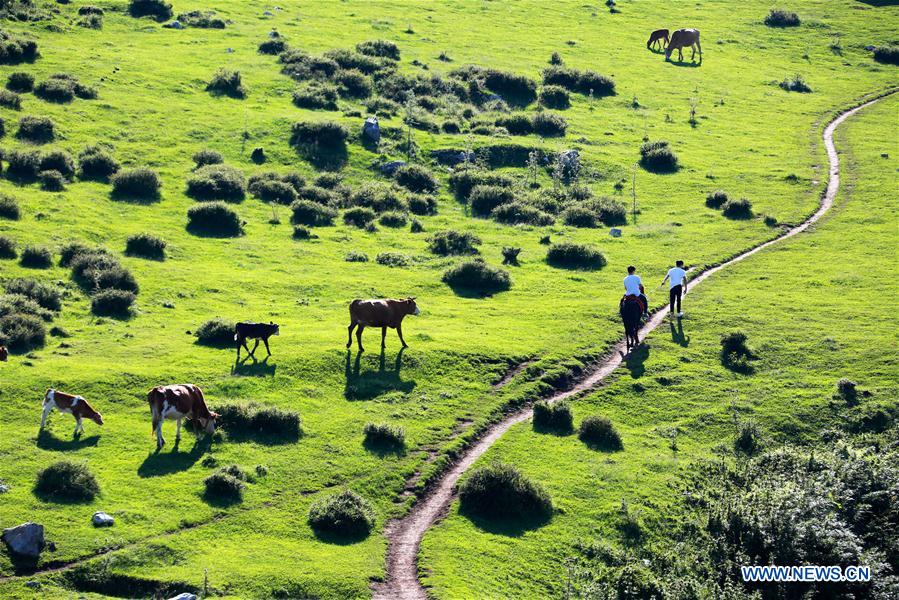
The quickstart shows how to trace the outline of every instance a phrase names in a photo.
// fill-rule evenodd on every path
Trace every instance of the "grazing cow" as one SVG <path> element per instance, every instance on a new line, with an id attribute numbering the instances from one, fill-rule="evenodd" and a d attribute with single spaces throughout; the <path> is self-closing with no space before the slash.
<path id="1" fill-rule="evenodd" d="M 180 438 L 181 424 L 183 418 L 192 419 L 198 426 L 197 435 L 198 439 L 201 431 L 211 435 L 215 430 L 215 420 L 219 415 L 208 410 L 204 396 L 200 388 L 192 384 L 180 384 L 176 385 L 158 386 L 149 391 L 148 396 L 152 418 L 152 431 L 157 435 L 157 451 L 166 443 L 162 436 L 162 424 L 165 419 L 177 419 L 176 443 Z"/>
<path id="2" fill-rule="evenodd" d="M 660 44 L 663 50 L 668 45 L 669 39 L 669 29 L 659 29 L 652 32 L 647 42 L 647 49 L 656 49 Z"/>
<path id="3" fill-rule="evenodd" d="M 386 331 L 388 327 L 396 329 L 403 348 L 409 347 L 404 340 L 402 332 L 402 321 L 407 314 L 419 315 L 420 311 L 415 302 L 415 297 L 403 299 L 391 299 L 353 300 L 349 308 L 351 321 L 348 330 L 348 337 L 347 348 L 351 347 L 353 329 L 358 326 L 356 334 L 359 351 L 364 351 L 361 340 L 362 333 L 365 327 L 382 327 L 382 338 L 381 349 L 385 347 Z"/>
<path id="4" fill-rule="evenodd" d="M 671 36 L 665 52 L 666 60 L 670 60 L 671 53 L 677 49 L 679 57 L 678 60 L 683 61 L 682 47 L 691 47 L 692 51 L 691 58 L 691 62 L 694 58 L 698 48 L 701 62 L 702 62 L 702 52 L 700 42 L 700 33 L 698 29 L 680 29 L 673 32 Z"/>
<path id="5" fill-rule="evenodd" d="M 8 349 L 4 346 L 0 346 L 0 362 L 7 362 L 8 358 Z"/>
<path id="6" fill-rule="evenodd" d="M 55 408 L 61 413 L 71 414 L 77 420 L 73 435 L 77 437 L 84 429 L 82 422 L 84 418 L 90 419 L 99 425 L 103 425 L 102 415 L 97 411 L 81 396 L 76 396 L 58 391 L 51 388 L 47 390 L 43 402 L 43 407 L 40 427 L 41 431 L 45 427 L 47 416 Z"/>
<path id="7" fill-rule="evenodd" d="M 244 322 L 236 323 L 234 340 L 237 342 L 237 358 L 239 361 L 240 355 L 240 350 L 241 344 L 247 351 L 250 357 L 254 357 L 254 352 L 258 347 L 260 339 L 263 341 L 269 356 L 271 356 L 268 340 L 272 335 L 279 336 L 279 325 L 272 322 L 268 324 L 262 323 Z M 247 339 L 255 339 L 255 344 L 252 350 L 247 347 L 246 342 Z"/>

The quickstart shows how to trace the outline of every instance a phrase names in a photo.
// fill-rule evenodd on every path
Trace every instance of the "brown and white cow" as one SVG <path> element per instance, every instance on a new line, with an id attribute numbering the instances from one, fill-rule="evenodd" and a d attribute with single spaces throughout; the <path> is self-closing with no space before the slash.
<path id="1" fill-rule="evenodd" d="M 7 362 L 8 358 L 8 350 L 6 346 L 4 346 L 0 345 L 0 362 Z"/>
<path id="2" fill-rule="evenodd" d="M 76 436 L 85 430 L 81 421 L 85 418 L 92 420 L 99 425 L 103 425 L 102 415 L 97 411 L 82 397 L 60 392 L 50 387 L 47 391 L 43 400 L 43 408 L 40 429 L 42 430 L 45 426 L 48 415 L 55 408 L 61 413 L 71 414 L 76 419 L 76 425 L 73 434 Z"/>
<path id="3" fill-rule="evenodd" d="M 176 442 L 180 440 L 182 420 L 186 418 L 194 421 L 199 427 L 197 434 L 198 438 L 201 431 L 211 434 L 215 432 L 215 420 L 219 415 L 208 410 L 203 393 L 198 386 L 191 384 L 177 384 L 175 385 L 157 386 L 149 391 L 148 396 L 152 418 L 152 431 L 157 435 L 157 449 L 161 448 L 165 442 L 162 435 L 162 424 L 165 419 L 173 419 L 177 420 Z"/>
<path id="4" fill-rule="evenodd" d="M 354 300 L 349 307 L 351 321 L 348 330 L 348 336 L 347 349 L 351 346 L 353 329 L 358 326 L 356 334 L 359 351 L 363 351 L 361 336 L 365 327 L 381 327 L 382 331 L 381 349 L 385 347 L 386 331 L 388 327 L 396 329 L 403 348 L 408 347 L 403 338 L 402 329 L 402 321 L 406 315 L 419 315 L 420 311 L 415 302 L 415 297 L 403 299 L 388 299 Z"/>

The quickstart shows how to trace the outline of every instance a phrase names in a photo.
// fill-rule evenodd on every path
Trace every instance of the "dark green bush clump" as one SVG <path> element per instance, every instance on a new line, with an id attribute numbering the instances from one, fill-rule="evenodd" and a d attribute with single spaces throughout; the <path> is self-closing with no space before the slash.
<path id="1" fill-rule="evenodd" d="M 403 227 L 407 224 L 408 220 L 404 213 L 396 212 L 385 212 L 379 218 L 379 223 L 386 227 L 398 228 Z"/>
<path id="2" fill-rule="evenodd" d="M 297 122 L 292 126 L 291 144 L 298 146 L 312 146 L 327 149 L 343 149 L 349 134 L 344 125 L 331 121 L 323 121 L 321 122 Z"/>
<path id="3" fill-rule="evenodd" d="M 324 57 L 334 61 L 342 69 L 353 70 L 357 70 L 365 74 L 371 75 L 383 69 L 386 65 L 386 61 L 354 51 L 345 49 L 335 49 L 324 52 Z"/>
<path id="4" fill-rule="evenodd" d="M 414 164 L 406 164 L 397 169 L 394 175 L 395 180 L 398 184 L 415 193 L 434 193 L 437 189 L 438 184 L 436 179 L 429 169 L 420 165 Z"/>
<path id="5" fill-rule="evenodd" d="M 332 224 L 337 215 L 337 211 L 329 207 L 310 200 L 298 200 L 291 205 L 292 216 L 290 222 L 294 225 L 317 226 L 328 226 Z M 372 213 L 372 220 L 374 217 L 374 213 Z"/>
<path id="6" fill-rule="evenodd" d="M 346 98 L 363 99 L 370 97 L 373 91 L 373 87 L 371 79 L 360 71 L 353 69 L 339 71 L 334 77 L 338 85 L 338 90 L 341 96 Z"/>
<path id="7" fill-rule="evenodd" d="M 874 49 L 873 54 L 874 59 L 878 62 L 886 64 L 899 65 L 899 46 L 895 45 L 886 45 L 882 46 L 879 46 Z"/>
<path id="8" fill-rule="evenodd" d="M 34 94 L 45 101 L 59 103 L 65 103 L 73 101 L 75 97 L 75 81 L 69 78 L 57 77 L 52 77 L 37 84 L 34 89 Z"/>
<path id="9" fill-rule="evenodd" d="M 653 142 L 647 142 L 641 145 L 640 152 L 641 156 L 640 163 L 645 169 L 652 172 L 662 173 L 675 172 L 679 167 L 677 157 L 669 145 L 667 141 L 657 141 Z"/>
<path id="10" fill-rule="evenodd" d="M 302 83 L 293 93 L 293 102 L 297 107 L 315 110 L 337 110 L 338 91 L 336 87 L 330 84 L 323 82 L 314 80 Z"/>
<path id="11" fill-rule="evenodd" d="M 19 314 L 29 315 L 37 317 L 47 322 L 52 321 L 55 315 L 52 311 L 47 310 L 43 308 L 35 301 L 21 294 L 5 294 L 0 296 L 0 317 L 4 317 L 8 315 Z"/>
<path id="12" fill-rule="evenodd" d="M 37 43 L 35 41 L 18 37 L 0 29 L 0 64 L 17 64 L 23 62 L 32 62 L 39 56 Z M 4 3 L 2 8 L 7 8 L 10 3 Z"/>
<path id="13" fill-rule="evenodd" d="M 39 171 L 56 171 L 62 175 L 65 179 L 70 180 L 75 175 L 75 162 L 69 153 L 61 150 L 51 150 L 41 157 Z"/>
<path id="14" fill-rule="evenodd" d="M 360 53 L 367 56 L 388 58 L 396 61 L 400 60 L 400 51 L 397 45 L 392 42 L 384 40 L 373 40 L 360 43 L 356 45 L 356 50 Z"/>
<path id="15" fill-rule="evenodd" d="M 444 273 L 442 278 L 443 282 L 455 290 L 462 291 L 470 291 L 485 294 L 490 294 L 508 290 L 511 286 L 511 279 L 507 271 L 487 264 L 480 259 L 472 259 L 453 266 Z"/>
<path id="16" fill-rule="evenodd" d="M 349 199 L 349 204 L 353 206 L 369 208 L 376 212 L 391 211 L 404 211 L 408 209 L 408 205 L 398 194 L 395 190 L 387 186 L 377 183 L 369 183 L 362 185 L 351 193 Z"/>
<path id="17" fill-rule="evenodd" d="M 734 451 L 745 454 L 750 456 L 756 454 L 762 448 L 762 438 L 761 433 L 756 423 L 752 419 L 741 423 L 738 431 L 734 440 Z"/>
<path id="18" fill-rule="evenodd" d="M 363 228 L 374 220 L 376 216 L 375 211 L 370 208 L 364 207 L 354 207 L 345 211 L 343 218 L 345 224 Z"/>
<path id="19" fill-rule="evenodd" d="M 364 444 L 367 448 L 376 449 L 402 449 L 405 445 L 405 434 L 403 428 L 386 424 L 367 423 L 364 427 L 363 431 L 364 437 Z"/>
<path id="20" fill-rule="evenodd" d="M 95 477 L 89 470 L 85 463 L 76 463 L 68 461 L 59 461 L 38 472 L 34 490 L 37 494 L 48 499 L 62 501 L 90 501 L 99 494 L 100 489 Z"/>
<path id="21" fill-rule="evenodd" d="M 428 248 L 432 253 L 443 256 L 456 255 L 463 255 L 478 254 L 477 246 L 481 244 L 481 239 L 473 234 L 468 232 L 462 232 L 454 230 L 445 230 L 436 232 L 427 238 Z"/>
<path id="22" fill-rule="evenodd" d="M 188 209 L 188 229 L 196 233 L 225 237 L 235 237 L 243 234 L 243 225 L 237 213 L 224 202 L 203 202 Z"/>
<path id="23" fill-rule="evenodd" d="M 376 256 L 375 261 L 379 264 L 393 268 L 409 266 L 410 262 L 408 257 L 403 254 L 395 252 L 382 252 Z"/>
<path id="24" fill-rule="evenodd" d="M 246 186 L 243 174 L 238 170 L 229 166 L 218 164 L 211 164 L 198 169 L 187 179 L 187 194 L 198 200 L 222 200 L 232 202 L 240 202 L 245 198 Z"/>
<path id="25" fill-rule="evenodd" d="M 333 191 L 315 186 L 301 188 L 297 193 L 299 199 L 311 201 L 324 206 L 337 206 L 340 202 L 339 196 Z"/>
<path id="26" fill-rule="evenodd" d="M 6 86 L 7 89 L 13 92 L 20 93 L 24 93 L 31 92 L 34 88 L 34 77 L 30 73 L 24 72 L 14 72 L 9 75 Z"/>
<path id="27" fill-rule="evenodd" d="M 45 343 L 46 333 L 44 322 L 40 317 L 28 314 L 16 313 L 0 317 L 0 345 L 6 346 L 9 350 L 17 352 L 25 352 L 42 347 Z"/>
<path id="28" fill-rule="evenodd" d="M 22 251 L 20 257 L 20 263 L 23 267 L 44 269 L 52 266 L 52 256 L 51 252 L 48 248 L 40 246 L 26 246 Z"/>
<path id="29" fill-rule="evenodd" d="M 705 205 L 710 208 L 717 209 L 721 208 L 728 200 L 728 196 L 726 192 L 722 190 L 716 190 L 709 193 L 706 198 Z"/>
<path id="30" fill-rule="evenodd" d="M 725 202 L 722 208 L 722 214 L 728 218 L 733 219 L 748 219 L 753 217 L 752 202 L 745 198 L 742 198 L 738 200 L 729 200 Z"/>
<path id="31" fill-rule="evenodd" d="M 768 27 L 794 27 L 799 26 L 801 22 L 799 16 L 794 12 L 778 8 L 776 9 L 771 9 L 768 15 L 765 17 L 764 22 Z"/>
<path id="32" fill-rule="evenodd" d="M 207 500 L 228 502 L 230 503 L 242 501 L 245 483 L 226 469 L 220 469 L 220 470 L 205 478 L 204 483 L 205 489 L 204 496 Z"/>
<path id="33" fill-rule="evenodd" d="M 21 217 L 19 205 L 15 198 L 7 195 L 0 194 L 0 218 L 3 218 L 11 220 L 17 220 Z"/>
<path id="34" fill-rule="evenodd" d="M 274 38 L 265 40 L 259 44 L 258 51 L 260 54 L 273 55 L 277 55 L 285 51 L 288 47 L 286 41 L 280 37 L 276 37 Z"/>
<path id="35" fill-rule="evenodd" d="M 56 192 L 63 191 L 65 188 L 66 180 L 60 172 L 55 170 L 48 170 L 39 172 L 38 177 L 42 189 L 46 191 Z"/>
<path id="36" fill-rule="evenodd" d="M 368 257 L 365 253 L 357 251 L 349 251 L 345 256 L 345 262 L 368 262 Z"/>
<path id="37" fill-rule="evenodd" d="M 269 406 L 261 406 L 254 403 L 228 404 L 215 409 L 220 415 L 218 422 L 229 434 L 238 435 L 267 436 L 289 440 L 295 440 L 299 438 L 301 433 L 301 419 L 299 413 Z M 230 330 L 231 336 L 231 346 L 235 344 L 233 323 Z"/>
<path id="38" fill-rule="evenodd" d="M 590 416 L 583 420 L 579 428 L 579 438 L 587 445 L 603 451 L 618 451 L 623 449 L 623 445 L 619 434 L 609 419 L 602 416 Z"/>
<path id="39" fill-rule="evenodd" d="M 70 264 L 73 276 L 82 286 L 93 292 L 100 290 L 114 288 L 134 292 L 139 291 L 139 286 L 131 273 L 121 265 L 117 259 L 104 251 L 82 253 L 78 254 L 72 259 Z"/>
<path id="40" fill-rule="evenodd" d="M 18 255 L 15 242 L 11 239 L 5 236 L 0 236 L 0 259 L 15 259 Z"/>
<path id="41" fill-rule="evenodd" d="M 189 27 L 213 29 L 224 29 L 226 26 L 226 21 L 216 15 L 215 11 L 209 10 L 194 10 L 186 13 L 182 13 L 177 16 L 177 20 Z"/>
<path id="42" fill-rule="evenodd" d="M 114 288 L 104 289 L 91 296 L 91 310 L 95 315 L 121 317 L 129 315 L 132 307 L 136 299 L 135 293 L 127 290 Z"/>
<path id="43" fill-rule="evenodd" d="M 461 202 L 465 202 L 469 201 L 471 193 L 476 186 L 483 185 L 504 188 L 511 188 L 514 182 L 509 176 L 492 172 L 474 169 L 462 169 L 454 171 L 450 176 L 449 181 L 450 188 L 454 193 L 455 197 Z M 490 206 L 490 210 L 496 206 Z M 485 214 L 490 214 L 488 210 Z"/>
<path id="44" fill-rule="evenodd" d="M 564 88 L 557 85 L 546 85 L 539 91 L 539 100 L 540 104 L 547 108 L 556 109 L 566 109 L 570 107 L 570 97 L 568 91 Z"/>
<path id="45" fill-rule="evenodd" d="M 577 93 L 590 94 L 594 97 L 610 96 L 615 94 L 615 84 L 612 79 L 592 71 L 584 71 L 555 65 L 543 70 L 543 85 L 556 85 Z"/>
<path id="46" fill-rule="evenodd" d="M 209 165 L 220 164 L 224 162 L 224 158 L 220 152 L 210 149 L 203 149 L 195 153 L 192 158 L 197 168 Z"/>
<path id="47" fill-rule="evenodd" d="M 547 253 L 547 261 L 550 265 L 562 268 L 593 270 L 603 268 L 607 263 L 605 256 L 598 250 L 587 245 L 570 242 L 564 242 L 551 245 Z"/>
<path id="48" fill-rule="evenodd" d="M 491 519 L 531 519 L 536 518 L 545 519 L 552 515 L 553 507 L 549 495 L 540 485 L 532 482 L 513 466 L 499 463 L 475 469 L 461 486 L 459 492 L 461 509 L 464 513 Z"/>
<path id="49" fill-rule="evenodd" d="M 532 120 L 527 114 L 521 113 L 517 113 L 498 117 L 495 122 L 497 126 L 505 128 L 510 135 L 528 135 L 534 132 L 534 126 Z"/>
<path id="50" fill-rule="evenodd" d="M 60 249 L 60 256 L 59 265 L 63 267 L 69 267 L 76 257 L 85 254 L 106 254 L 105 250 L 99 248 L 95 249 L 87 246 L 79 242 L 69 242 Z"/>
<path id="51" fill-rule="evenodd" d="M 469 198 L 471 205 L 472 213 L 477 216 L 487 216 L 498 206 L 512 202 L 514 198 L 512 190 L 504 187 L 488 185 L 477 185 L 471 191 Z"/>
<path id="52" fill-rule="evenodd" d="M 7 175 L 12 178 L 27 181 L 33 181 L 37 176 L 39 172 L 41 158 L 38 152 L 17 149 L 13 149 L 7 153 L 5 157 L 7 164 Z"/>
<path id="53" fill-rule="evenodd" d="M 145 200 L 157 200 L 160 194 L 161 181 L 156 172 L 148 168 L 138 168 L 126 171 L 120 171 L 114 174 L 111 179 L 113 197 L 122 199 Z"/>
<path id="54" fill-rule="evenodd" d="M 290 205 L 298 199 L 297 193 L 293 186 L 283 181 L 275 179 L 264 179 L 251 184 L 248 188 L 254 195 L 265 202 L 271 202 L 284 205 Z"/>
<path id="55" fill-rule="evenodd" d="M 803 93 L 808 93 L 812 92 L 812 88 L 809 86 L 801 75 L 797 74 L 792 79 L 786 78 L 778 84 L 783 90 Z"/>
<path id="56" fill-rule="evenodd" d="M 195 334 L 198 344 L 216 347 L 233 347 L 236 345 L 235 338 L 235 323 L 229 320 L 218 317 L 206 321 L 197 328 Z"/>
<path id="57" fill-rule="evenodd" d="M 105 180 L 115 174 L 119 169 L 119 163 L 110 155 L 106 149 L 100 146 L 95 145 L 86 147 L 78 156 L 79 166 L 80 170 L 79 175 L 82 179 L 97 180 Z"/>
<path id="58" fill-rule="evenodd" d="M 14 110 L 21 110 L 21 98 L 17 93 L 4 89 L 0 89 L 0 106 Z"/>
<path id="59" fill-rule="evenodd" d="M 567 129 L 567 122 L 562 116 L 550 112 L 544 111 L 536 114 L 533 119 L 533 128 L 535 133 L 543 137 L 559 137 L 564 136 Z"/>
<path id="60" fill-rule="evenodd" d="M 337 494 L 321 498 L 312 503 L 309 512 L 308 519 L 310 526 L 319 533 L 355 538 L 367 536 L 375 524 L 374 511 L 369 502 L 351 490 L 346 489 Z"/>
<path id="61" fill-rule="evenodd" d="M 125 252 L 129 255 L 158 260 L 163 260 L 165 257 L 166 242 L 159 237 L 149 233 L 140 233 L 129 236 L 127 240 Z"/>
<path id="62" fill-rule="evenodd" d="M 837 395 L 845 401 L 850 404 L 854 403 L 857 399 L 858 396 L 857 383 L 847 378 L 841 378 L 837 383 Z"/>
<path id="63" fill-rule="evenodd" d="M 8 281 L 5 286 L 5 291 L 9 294 L 19 295 L 24 296 L 36 302 L 43 308 L 53 311 L 57 311 L 61 310 L 62 306 L 61 300 L 62 296 L 58 289 L 47 284 L 33 279 L 19 278 Z"/>
<path id="64" fill-rule="evenodd" d="M 159 22 L 171 19 L 173 15 L 172 5 L 164 0 L 130 0 L 128 9 L 131 16 L 137 18 L 148 16 L 152 17 Z"/>
<path id="65" fill-rule="evenodd" d="M 495 207 L 491 212 L 489 216 L 498 222 L 511 225 L 525 224 L 539 226 L 551 225 L 555 220 L 552 216 L 528 204 L 518 201 L 515 201 Z"/>
<path id="66" fill-rule="evenodd" d="M 555 403 L 551 403 L 544 401 L 539 401 L 534 404 L 533 411 L 533 428 L 537 431 L 549 431 L 568 434 L 573 431 L 573 418 L 570 406 L 566 401 L 560 401 Z"/>
<path id="67" fill-rule="evenodd" d="M 53 121 L 49 117 L 26 116 L 19 119 L 19 125 L 16 137 L 22 140 L 29 141 L 35 143 L 45 143 L 55 139 L 55 130 Z"/>
<path id="68" fill-rule="evenodd" d="M 721 339 L 721 362 L 726 368 L 735 372 L 747 374 L 752 372 L 753 368 L 750 363 L 755 357 L 746 344 L 748 338 L 744 332 L 736 331 L 723 335 Z"/>
<path id="69" fill-rule="evenodd" d="M 77 25 L 85 28 L 98 30 L 102 29 L 103 21 L 103 16 L 96 14 L 87 14 L 76 21 Z"/>
<path id="70" fill-rule="evenodd" d="M 243 85 L 240 73 L 237 71 L 222 68 L 215 73 L 205 89 L 215 95 L 224 95 L 233 98 L 242 99 L 246 97 L 247 91 Z"/>

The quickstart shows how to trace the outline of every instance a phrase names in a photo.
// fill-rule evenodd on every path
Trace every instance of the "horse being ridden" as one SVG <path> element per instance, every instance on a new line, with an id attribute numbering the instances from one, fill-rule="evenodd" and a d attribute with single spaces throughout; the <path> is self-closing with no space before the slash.
<path id="1" fill-rule="evenodd" d="M 620 308 L 620 312 L 625 331 L 626 341 L 626 350 L 629 352 L 632 348 L 636 348 L 640 344 L 639 335 L 639 331 L 643 309 L 641 302 L 637 296 L 631 295 L 627 295 L 623 301 Z"/>

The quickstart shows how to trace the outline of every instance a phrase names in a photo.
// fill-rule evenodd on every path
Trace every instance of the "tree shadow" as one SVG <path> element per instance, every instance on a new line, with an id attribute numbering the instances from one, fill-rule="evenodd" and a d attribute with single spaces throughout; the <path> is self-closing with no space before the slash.
<path id="1" fill-rule="evenodd" d="M 645 362 L 649 356 L 649 347 L 643 342 L 624 357 L 624 362 L 626 367 L 630 372 L 632 378 L 636 379 L 642 377 L 645 373 Z"/>
<path id="2" fill-rule="evenodd" d="M 520 537 L 526 532 L 535 530 L 550 523 L 552 519 L 552 514 L 542 514 L 525 517 L 509 517 L 491 518 L 460 509 L 460 513 L 479 529 L 488 533 L 510 537 Z"/>
<path id="3" fill-rule="evenodd" d="M 94 435 L 87 437 L 75 436 L 70 440 L 66 440 L 58 438 L 45 428 L 39 431 L 37 438 L 37 447 L 45 450 L 66 452 L 78 450 L 85 447 L 94 447 L 99 443 L 100 435 Z"/>
<path id="4" fill-rule="evenodd" d="M 269 356 L 260 361 L 252 356 L 248 356 L 241 360 L 236 360 L 231 370 L 232 375 L 240 376 L 263 377 L 274 377 L 277 368 L 277 365 L 267 363 Z M 250 359 L 253 363 L 249 363 Z"/>
<path id="5" fill-rule="evenodd" d="M 677 319 L 677 326 L 672 322 L 669 323 L 670 331 L 672 340 L 680 346 L 685 348 L 689 346 L 690 341 L 690 337 L 685 335 L 683 329 L 682 319 Z"/>
<path id="6" fill-rule="evenodd" d="M 351 361 L 351 351 L 347 349 L 345 363 L 345 384 L 344 397 L 349 400 L 369 400 L 387 392 L 398 391 L 405 393 L 411 392 L 416 386 L 415 381 L 405 381 L 401 379 L 402 357 L 405 349 L 401 349 L 397 354 L 393 367 L 389 372 L 386 368 L 386 362 L 385 351 L 382 347 L 379 357 L 379 366 L 377 371 L 362 371 L 361 364 L 363 351 L 357 351 L 355 361 Z"/>
<path id="7" fill-rule="evenodd" d="M 190 452 L 179 452 L 179 445 L 177 441 L 168 454 L 158 451 L 151 452 L 138 468 L 137 473 L 140 478 L 148 478 L 168 475 L 187 470 L 197 462 L 200 458 L 211 446 L 211 435 L 196 441 Z"/>

